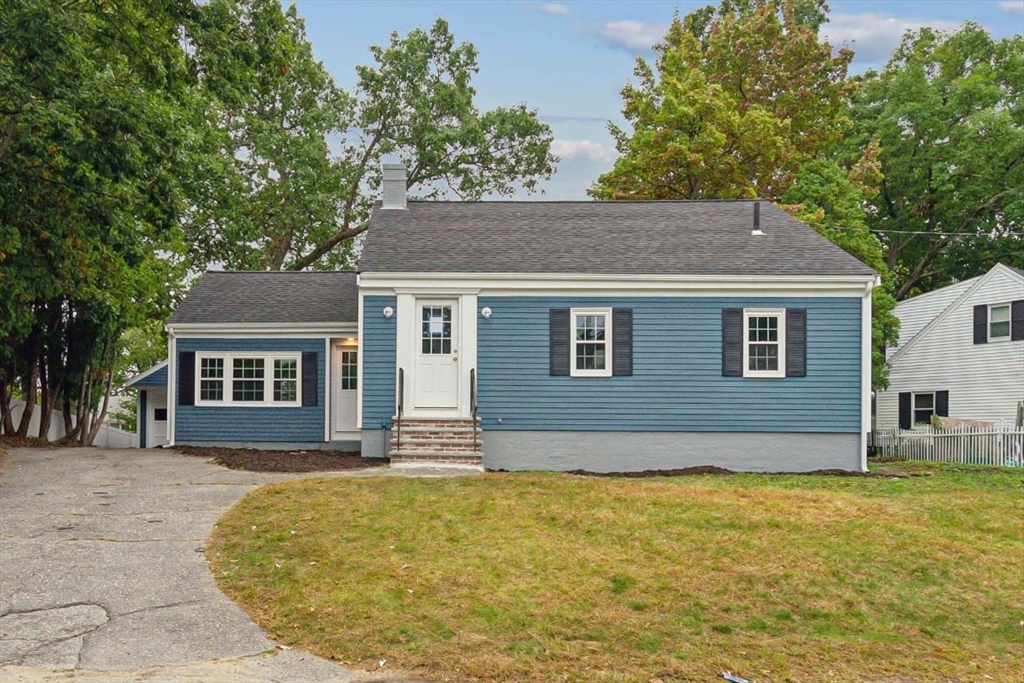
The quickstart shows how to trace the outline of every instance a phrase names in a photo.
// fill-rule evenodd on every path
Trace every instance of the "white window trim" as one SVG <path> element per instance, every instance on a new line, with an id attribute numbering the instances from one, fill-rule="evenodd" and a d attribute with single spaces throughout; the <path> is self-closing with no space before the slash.
<path id="1" fill-rule="evenodd" d="M 916 414 L 918 410 L 916 407 L 916 397 L 921 396 L 928 395 L 932 397 L 932 402 L 931 415 L 936 415 L 937 401 L 937 391 L 924 391 L 920 392 L 911 392 L 911 429 L 917 428 L 923 426 L 931 426 L 931 418 L 926 422 L 918 422 L 916 419 Z"/>
<path id="2" fill-rule="evenodd" d="M 267 353 L 255 352 L 219 353 L 197 352 L 195 366 L 195 406 L 200 407 L 238 407 L 273 408 L 302 407 L 302 353 Z M 264 363 L 264 400 L 260 402 L 252 401 L 233 401 L 233 360 L 242 359 L 262 359 Z M 201 372 L 203 359 L 224 359 L 223 393 L 224 399 L 220 401 L 201 400 Z M 296 401 L 273 401 L 274 375 L 274 360 L 294 360 L 296 364 Z"/>
<path id="3" fill-rule="evenodd" d="M 988 306 L 987 324 L 986 329 L 987 340 L 990 344 L 1012 340 L 1012 307 L 1010 303 L 1001 303 L 999 304 L 992 304 Z M 993 337 L 991 333 L 993 321 L 992 318 L 992 311 L 997 308 L 1006 308 L 1008 312 L 1008 321 L 1007 334 L 1001 336 Z"/>
<path id="4" fill-rule="evenodd" d="M 570 377 L 611 377 L 613 368 L 612 329 L 612 308 L 608 307 L 600 308 L 576 308 L 570 309 Z M 605 319 L 605 355 L 606 362 L 604 370 L 577 369 L 576 317 L 582 315 L 586 316 L 603 315 Z"/>
<path id="5" fill-rule="evenodd" d="M 782 308 L 772 309 L 744 309 L 742 332 L 743 348 L 743 378 L 784 378 L 786 374 L 786 309 Z M 749 339 L 749 318 L 773 316 L 778 317 L 778 344 L 779 352 L 778 357 L 779 361 L 777 370 L 749 370 L 749 352 L 751 343 Z"/>

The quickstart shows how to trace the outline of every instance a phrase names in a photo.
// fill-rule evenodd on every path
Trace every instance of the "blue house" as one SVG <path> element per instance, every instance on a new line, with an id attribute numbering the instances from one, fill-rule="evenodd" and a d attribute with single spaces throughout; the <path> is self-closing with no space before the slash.
<path id="1" fill-rule="evenodd" d="M 357 273 L 209 272 L 200 279 L 169 322 L 168 433 L 170 443 L 293 448 L 355 448 L 367 456 L 390 455 L 393 464 L 460 463 L 495 469 L 630 471 L 709 465 L 748 471 L 864 470 L 870 414 L 871 294 L 878 277 L 872 270 L 778 208 L 761 201 L 545 202 L 407 202 L 405 170 L 385 165 L 384 195 L 370 222 Z"/>

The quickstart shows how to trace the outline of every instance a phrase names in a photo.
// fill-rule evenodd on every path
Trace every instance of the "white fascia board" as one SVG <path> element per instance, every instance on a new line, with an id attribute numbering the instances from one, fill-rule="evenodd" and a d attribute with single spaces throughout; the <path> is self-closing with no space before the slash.
<path id="1" fill-rule="evenodd" d="M 747 295 L 861 296 L 867 284 L 873 284 L 877 278 L 875 274 L 860 276 L 699 276 L 677 275 L 486 274 L 448 273 L 421 273 L 399 274 L 370 273 L 360 275 L 360 291 L 367 293 L 417 293 L 428 290 L 434 293 L 478 293 L 482 295 L 531 295 L 568 293 L 693 296 Z"/>
<path id="2" fill-rule="evenodd" d="M 354 321 L 350 323 L 285 323 L 263 324 L 239 323 L 180 323 L 166 326 L 167 331 L 181 337 L 220 338 L 268 337 L 287 338 L 317 338 L 337 336 L 351 336 L 358 331 L 358 323 Z"/>
<path id="3" fill-rule="evenodd" d="M 873 321 L 872 294 L 877 282 L 873 281 L 865 287 L 862 300 L 861 319 L 861 439 L 860 447 L 861 463 L 861 471 L 868 472 L 867 456 L 868 435 L 872 428 L 871 416 L 872 408 L 873 335 Z"/>
<path id="4" fill-rule="evenodd" d="M 128 380 L 123 384 L 123 388 L 127 388 L 148 377 L 157 372 L 168 365 L 168 360 L 166 359 L 159 362 L 150 368 L 136 375 Z"/>

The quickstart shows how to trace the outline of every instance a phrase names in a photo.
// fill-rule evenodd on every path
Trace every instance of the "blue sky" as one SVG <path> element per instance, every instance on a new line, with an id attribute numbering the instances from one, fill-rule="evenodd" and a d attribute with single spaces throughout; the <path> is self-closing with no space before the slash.
<path id="1" fill-rule="evenodd" d="M 562 159 L 555 177 L 543 185 L 545 194 L 519 198 L 586 199 L 585 191 L 597 176 L 611 167 L 615 156 L 606 121 L 621 122 L 619 89 L 631 78 L 635 56 L 649 54 L 649 46 L 662 37 L 675 9 L 685 14 L 710 2 L 644 0 L 590 2 L 512 2 L 471 0 L 438 2 L 386 0 L 301 0 L 297 3 L 315 52 L 342 87 L 351 88 L 355 83 L 355 65 L 371 61 L 367 46 L 386 43 L 393 30 L 403 34 L 417 27 L 429 27 L 439 15 L 447 20 L 457 41 L 471 41 L 479 51 L 480 72 L 474 80 L 480 110 L 524 102 L 553 128 L 555 151 Z M 966 21 L 978 22 L 997 38 L 1024 33 L 1024 0 L 909 0 L 882 2 L 872 0 L 832 1 L 830 21 L 821 31 L 834 46 L 848 44 L 856 53 L 853 72 L 882 67 L 905 30 L 926 26 L 952 31 Z"/>

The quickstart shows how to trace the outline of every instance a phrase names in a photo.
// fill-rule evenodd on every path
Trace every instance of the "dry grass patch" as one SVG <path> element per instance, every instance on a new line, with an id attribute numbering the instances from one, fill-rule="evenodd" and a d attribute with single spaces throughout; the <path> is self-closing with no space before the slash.
<path id="1" fill-rule="evenodd" d="M 260 488 L 233 508 L 215 531 L 209 556 L 220 584 L 280 641 L 357 665 L 380 660 L 442 681 L 706 681 L 729 669 L 756 681 L 949 680 L 1020 681 L 1024 656 L 1024 491 L 1020 472 L 897 465 L 903 474 L 925 474 L 897 479 L 759 476 L 602 479 L 552 474 L 498 474 L 468 479 L 340 479 L 291 482 Z"/>

